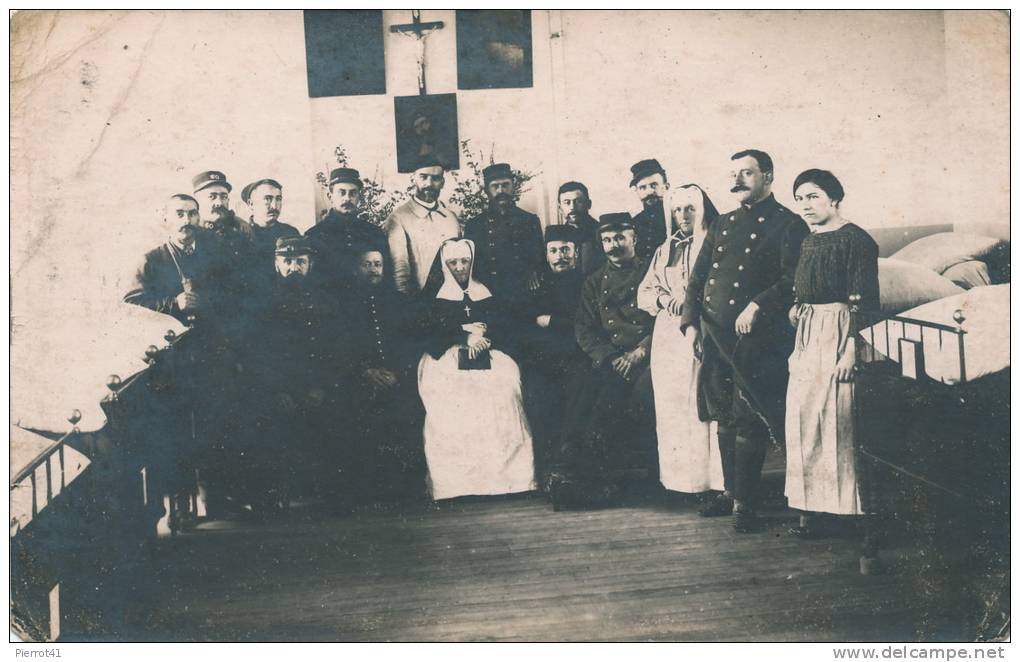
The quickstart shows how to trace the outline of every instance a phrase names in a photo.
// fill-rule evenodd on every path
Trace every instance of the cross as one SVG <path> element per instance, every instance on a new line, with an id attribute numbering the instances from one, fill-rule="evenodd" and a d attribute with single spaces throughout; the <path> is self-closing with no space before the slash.
<path id="1" fill-rule="evenodd" d="M 469 305 L 470 304 L 465 304 L 464 309 L 465 312 L 468 318 L 470 318 L 470 313 L 471 309 Z"/>
<path id="2" fill-rule="evenodd" d="M 425 41 L 429 33 L 435 30 L 442 29 L 444 25 L 443 21 L 421 22 L 421 10 L 412 10 L 412 20 L 411 24 L 390 25 L 390 31 L 414 37 L 418 42 L 419 47 L 418 64 L 418 77 L 419 95 L 426 96 L 425 70 Z"/>

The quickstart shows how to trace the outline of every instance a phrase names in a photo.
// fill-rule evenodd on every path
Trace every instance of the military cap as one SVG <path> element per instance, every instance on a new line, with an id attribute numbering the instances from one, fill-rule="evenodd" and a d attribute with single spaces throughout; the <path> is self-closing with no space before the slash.
<path id="1" fill-rule="evenodd" d="M 269 178 L 261 179 L 248 184 L 242 189 L 241 198 L 246 204 L 250 203 L 251 194 L 255 189 L 264 184 L 267 184 L 282 190 L 282 185 L 276 180 Z"/>
<path id="2" fill-rule="evenodd" d="M 219 171 L 205 171 L 195 176 L 192 181 L 195 194 L 196 193 L 210 186 L 217 185 L 226 187 L 228 191 L 232 191 L 232 187 L 227 180 L 225 174 Z"/>
<path id="3" fill-rule="evenodd" d="M 662 174 L 665 179 L 666 175 L 665 171 L 659 162 L 655 159 L 645 159 L 634 164 L 631 168 L 632 178 L 630 184 L 631 187 L 635 186 L 641 179 L 656 174 Z"/>
<path id="4" fill-rule="evenodd" d="M 292 257 L 304 255 L 314 255 L 315 252 L 307 238 L 302 236 L 291 236 L 278 238 L 275 245 L 275 255 Z"/>
<path id="5" fill-rule="evenodd" d="M 506 163 L 498 163 L 487 166 L 483 171 L 483 178 L 486 185 L 495 180 L 500 179 L 513 179 L 513 173 L 510 165 Z"/>
<path id="6" fill-rule="evenodd" d="M 359 171 L 353 168 L 341 167 L 331 171 L 329 180 L 330 186 L 340 183 L 350 183 L 355 184 L 360 188 L 364 187 L 361 179 Z"/>
<path id="7" fill-rule="evenodd" d="M 618 232 L 627 229 L 634 229 L 633 221 L 631 215 L 626 212 L 617 212 L 600 215 L 599 220 L 599 226 L 598 230 L 600 233 L 609 231 L 614 232 Z"/>
<path id="8" fill-rule="evenodd" d="M 576 245 L 580 243 L 579 238 L 579 234 L 577 230 L 574 226 L 567 224 L 557 224 L 546 227 L 545 232 L 545 242 L 558 241 L 571 242 Z"/>

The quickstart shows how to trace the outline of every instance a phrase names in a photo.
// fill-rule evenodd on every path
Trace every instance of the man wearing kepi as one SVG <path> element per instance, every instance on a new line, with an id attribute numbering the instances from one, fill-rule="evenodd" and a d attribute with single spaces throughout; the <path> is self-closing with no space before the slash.
<path id="1" fill-rule="evenodd" d="M 667 237 L 667 223 L 663 206 L 663 197 L 669 186 L 665 171 L 657 159 L 645 159 L 631 166 L 632 175 L 630 185 L 639 198 L 643 206 L 642 211 L 633 217 L 633 221 L 637 236 L 636 254 L 648 260 Z"/>
<path id="2" fill-rule="evenodd" d="M 538 217 L 517 207 L 515 201 L 512 169 L 507 163 L 489 165 L 483 171 L 485 191 L 489 201 L 489 210 L 466 222 L 464 236 L 473 241 L 477 252 L 475 260 L 475 276 L 503 301 L 512 305 L 519 304 L 527 291 L 537 288 L 539 273 L 544 263 L 544 252 L 541 225 Z"/>
<path id="3" fill-rule="evenodd" d="M 359 171 L 351 168 L 342 167 L 330 171 L 329 192 L 332 208 L 312 227 L 305 232 L 317 254 L 318 281 L 332 291 L 349 286 L 353 278 L 357 248 L 363 245 L 386 245 L 385 235 L 377 226 L 358 216 L 363 186 Z M 383 258 L 389 261 L 388 249 Z"/>
<path id="4" fill-rule="evenodd" d="M 771 193 L 774 166 L 768 154 L 758 150 L 744 150 L 731 156 L 733 182 L 741 207 L 723 215 L 708 231 L 691 275 L 680 324 L 685 333 L 695 333 L 695 348 L 702 347 L 703 365 L 699 382 L 699 414 L 702 420 L 718 420 L 718 436 L 726 491 L 700 511 L 706 517 L 734 514 L 734 528 L 743 534 L 761 529 L 755 511 L 758 502 L 761 472 L 770 436 L 778 443 L 783 443 L 784 403 L 788 376 L 787 360 L 792 350 L 793 334 L 786 315 L 793 303 L 793 278 L 807 226 L 798 216 L 777 202 Z"/>
<path id="5" fill-rule="evenodd" d="M 283 204 L 282 185 L 274 179 L 264 178 L 253 182 L 244 187 L 241 195 L 242 201 L 250 208 L 250 225 L 254 247 L 260 258 L 273 256 L 277 239 L 297 236 L 301 233 L 294 227 L 280 220 Z"/>
<path id="6" fill-rule="evenodd" d="M 395 208 L 387 220 L 385 226 L 393 268 L 392 279 L 398 291 L 408 295 L 415 295 L 423 289 L 439 248 L 446 239 L 457 238 L 461 232 L 457 216 L 438 198 L 445 182 L 445 167 L 434 157 L 423 157 L 412 176 L 414 193 L 409 200 Z"/>
<path id="7" fill-rule="evenodd" d="M 623 487 L 650 485 L 657 480 L 656 450 L 648 356 L 654 319 L 636 305 L 636 293 L 647 268 L 647 261 L 635 256 L 635 232 L 630 215 L 625 212 L 601 215 L 599 234 L 608 261 L 585 280 L 575 321 L 575 334 L 579 345 L 589 360 L 581 365 L 571 379 L 558 448 L 548 486 L 554 505 L 604 505 L 614 500 Z"/>
<path id="8" fill-rule="evenodd" d="M 223 172 L 212 170 L 200 173 L 192 179 L 194 194 L 200 205 L 201 218 L 203 227 L 214 232 L 231 244 L 251 241 L 251 226 L 238 216 L 230 209 L 230 194 L 233 188 Z"/>

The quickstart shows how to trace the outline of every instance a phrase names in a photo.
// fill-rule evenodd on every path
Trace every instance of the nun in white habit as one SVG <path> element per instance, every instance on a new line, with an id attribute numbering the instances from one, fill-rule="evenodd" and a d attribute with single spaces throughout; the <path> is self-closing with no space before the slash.
<path id="1" fill-rule="evenodd" d="M 437 256 L 442 270 L 442 283 L 424 318 L 426 349 L 418 368 L 419 392 L 425 408 L 424 443 L 432 495 L 435 500 L 468 495 L 492 495 L 529 491 L 535 488 L 532 438 L 522 403 L 520 372 L 516 363 L 506 352 L 507 337 L 499 306 L 488 288 L 473 278 L 474 244 L 469 240 L 450 239 L 443 243 Z"/>

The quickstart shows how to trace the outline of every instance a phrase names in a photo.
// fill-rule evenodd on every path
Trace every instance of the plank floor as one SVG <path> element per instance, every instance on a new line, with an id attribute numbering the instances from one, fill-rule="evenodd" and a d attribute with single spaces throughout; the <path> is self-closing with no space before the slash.
<path id="1" fill-rule="evenodd" d="M 596 511 L 554 512 L 540 497 L 455 501 L 402 513 L 372 511 L 339 518 L 295 510 L 286 521 L 260 525 L 213 522 L 161 543 L 161 606 L 147 636 L 168 640 L 285 641 L 687 641 L 912 640 L 920 617 L 911 605 L 911 580 L 901 573 L 865 578 L 858 573 L 858 542 L 850 540 L 800 541 L 786 533 L 794 518 L 787 512 L 772 514 L 765 534 L 734 534 L 728 519 L 699 519 L 693 508 L 669 507 L 658 502 Z"/>

